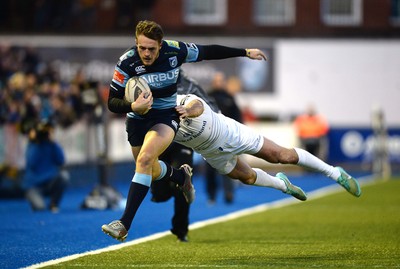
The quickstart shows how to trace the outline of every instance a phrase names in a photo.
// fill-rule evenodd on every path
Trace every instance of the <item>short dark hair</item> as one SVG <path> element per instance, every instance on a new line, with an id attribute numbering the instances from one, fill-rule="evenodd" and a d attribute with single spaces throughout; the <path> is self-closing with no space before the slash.
<path id="1" fill-rule="evenodd" d="M 145 21 L 139 21 L 136 27 L 135 37 L 138 38 L 139 35 L 143 35 L 147 37 L 148 38 L 155 40 L 161 43 L 164 35 L 162 28 L 160 25 L 153 21 L 143 20 Z"/>

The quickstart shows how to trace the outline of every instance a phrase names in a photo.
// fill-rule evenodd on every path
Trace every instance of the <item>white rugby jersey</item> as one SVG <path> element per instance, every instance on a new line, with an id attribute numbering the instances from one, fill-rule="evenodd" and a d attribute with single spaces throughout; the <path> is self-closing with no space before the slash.
<path id="1" fill-rule="evenodd" d="M 187 118 L 180 121 L 180 126 L 174 140 L 183 145 L 192 148 L 198 153 L 200 153 L 209 164 L 222 174 L 228 174 L 233 170 L 236 164 L 238 155 L 243 154 L 256 154 L 262 147 L 264 142 L 262 135 L 258 134 L 248 127 L 234 120 L 219 113 L 213 112 L 211 108 L 200 98 L 194 95 L 190 94 L 188 95 L 178 95 L 177 100 L 179 104 L 183 105 L 187 104 L 193 100 L 199 100 L 203 103 L 204 111 L 200 116 L 193 118 Z"/>

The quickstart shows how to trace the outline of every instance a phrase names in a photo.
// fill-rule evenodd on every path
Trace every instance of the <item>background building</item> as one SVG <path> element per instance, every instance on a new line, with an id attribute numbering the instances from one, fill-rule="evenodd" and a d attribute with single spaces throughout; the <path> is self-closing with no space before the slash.
<path id="1" fill-rule="evenodd" d="M 4 33 L 103 34 L 119 34 L 130 33 L 136 22 L 142 19 L 153 19 L 160 23 L 168 33 L 181 35 L 234 36 L 304 37 L 395 37 L 400 35 L 400 0 L 240 0 L 89 0 L 55 1 L 48 0 L 26 1 L 2 0 L 0 31 Z"/>

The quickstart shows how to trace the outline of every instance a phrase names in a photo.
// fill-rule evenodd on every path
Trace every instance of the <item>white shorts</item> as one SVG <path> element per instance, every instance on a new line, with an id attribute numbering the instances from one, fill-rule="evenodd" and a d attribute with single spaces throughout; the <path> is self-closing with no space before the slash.
<path id="1" fill-rule="evenodd" d="M 252 129 L 229 118 L 225 118 L 228 127 L 224 135 L 220 140 L 216 142 L 216 147 L 200 152 L 204 159 L 222 175 L 229 174 L 234 168 L 236 166 L 238 155 L 245 154 L 254 154 L 260 151 L 264 143 L 264 139 L 262 135 L 258 134 Z"/>

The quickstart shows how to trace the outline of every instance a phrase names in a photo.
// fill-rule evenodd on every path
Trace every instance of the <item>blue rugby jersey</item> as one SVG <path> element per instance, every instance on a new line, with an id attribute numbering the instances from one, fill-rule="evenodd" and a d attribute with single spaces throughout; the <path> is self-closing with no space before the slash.
<path id="1" fill-rule="evenodd" d="M 115 92 L 118 97 L 123 98 L 127 81 L 132 77 L 139 76 L 146 80 L 149 85 L 153 95 L 153 102 L 152 109 L 164 109 L 176 107 L 177 83 L 180 70 L 180 66 L 184 63 L 201 61 L 199 46 L 193 43 L 187 43 L 179 41 L 167 40 L 163 40 L 159 56 L 151 66 L 145 66 L 142 62 L 135 46 L 126 51 L 120 58 L 115 68 L 113 78 L 110 86 L 110 90 Z M 129 112 L 127 117 L 139 117 L 133 112 Z"/>

